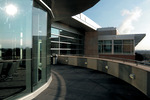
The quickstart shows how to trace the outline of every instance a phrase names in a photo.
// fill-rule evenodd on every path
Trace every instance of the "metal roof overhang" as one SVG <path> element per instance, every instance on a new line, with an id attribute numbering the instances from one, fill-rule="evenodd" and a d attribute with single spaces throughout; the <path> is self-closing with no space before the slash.
<path id="1" fill-rule="evenodd" d="M 97 31 L 95 29 L 87 25 L 72 18 L 68 18 L 66 19 L 60 20 L 59 22 L 66 24 L 74 28 L 84 31 L 89 31 L 87 32 L 92 31 Z"/>
<path id="2" fill-rule="evenodd" d="M 135 34 L 135 38 L 134 36 L 135 40 L 135 46 L 147 35 L 145 34 Z"/>
<path id="3" fill-rule="evenodd" d="M 134 39 L 135 43 L 135 47 L 146 35 L 147 34 L 125 34 L 123 35 L 99 35 L 98 38 L 100 40 L 121 40 L 130 39 Z"/>
<path id="4" fill-rule="evenodd" d="M 90 8 L 96 4 L 96 3 L 100 1 L 101 0 L 39 0 L 42 4 L 42 2 L 44 3 L 50 8 L 52 13 L 53 13 L 54 17 L 53 15 L 54 18 L 52 19 L 55 21 L 57 21 L 63 18 L 70 17 L 77 14 L 82 12 L 88 9 L 89 8 Z"/>

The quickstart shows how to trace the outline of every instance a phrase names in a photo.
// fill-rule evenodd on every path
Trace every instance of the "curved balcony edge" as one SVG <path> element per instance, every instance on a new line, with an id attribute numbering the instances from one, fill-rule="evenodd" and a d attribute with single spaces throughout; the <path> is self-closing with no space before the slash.
<path id="1" fill-rule="evenodd" d="M 23 97 L 16 99 L 19 100 L 31 100 L 37 96 L 47 88 L 49 88 L 47 87 L 51 84 L 52 80 L 52 75 L 51 75 L 48 81 L 43 85 L 35 91 Z"/>
<path id="2" fill-rule="evenodd" d="M 130 62 L 123 62 L 115 60 L 108 59 L 96 58 L 89 57 L 73 56 L 59 55 L 58 58 L 57 62 L 60 64 L 64 64 L 76 66 L 84 67 L 96 70 L 107 73 L 108 74 L 112 75 L 125 81 L 133 86 L 142 92 L 150 98 L 150 85 L 149 87 L 150 81 L 150 67 L 139 65 L 137 67 L 137 65 Z"/>

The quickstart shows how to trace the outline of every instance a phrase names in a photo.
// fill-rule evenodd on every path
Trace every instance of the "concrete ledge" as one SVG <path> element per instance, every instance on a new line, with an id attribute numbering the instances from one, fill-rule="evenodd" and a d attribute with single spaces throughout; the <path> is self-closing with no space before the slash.
<path id="1" fill-rule="evenodd" d="M 37 96 L 47 88 L 50 84 L 52 80 L 52 75 L 47 82 L 48 83 L 46 83 L 35 91 L 21 98 L 17 99 L 18 100 L 31 100 Z"/>
<path id="2" fill-rule="evenodd" d="M 88 68 L 92 69 L 97 70 L 97 60 L 93 59 L 87 59 L 87 68 Z"/>
<path id="3" fill-rule="evenodd" d="M 108 74 L 110 74 L 116 77 L 119 77 L 119 67 L 118 63 L 110 62 L 108 62 L 108 66 L 109 70 L 108 69 Z"/>
<path id="4" fill-rule="evenodd" d="M 68 60 L 69 60 L 68 64 L 70 65 L 77 66 L 77 58 L 73 57 L 69 57 Z"/>

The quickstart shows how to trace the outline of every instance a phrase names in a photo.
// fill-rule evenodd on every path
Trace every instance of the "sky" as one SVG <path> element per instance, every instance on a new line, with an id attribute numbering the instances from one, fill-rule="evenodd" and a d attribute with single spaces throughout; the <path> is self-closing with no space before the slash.
<path id="1" fill-rule="evenodd" d="M 102 27 L 116 27 L 118 30 L 120 35 L 121 34 L 146 34 L 146 35 L 142 41 L 134 48 L 137 50 L 150 50 L 150 0 L 101 0 L 101 1 L 96 4 L 96 5 L 82 13 L 85 14 L 87 16 Z"/>

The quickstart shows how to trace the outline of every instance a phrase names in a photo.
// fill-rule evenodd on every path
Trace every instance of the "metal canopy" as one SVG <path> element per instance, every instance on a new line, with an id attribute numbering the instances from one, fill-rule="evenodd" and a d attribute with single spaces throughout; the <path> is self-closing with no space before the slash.
<path id="1" fill-rule="evenodd" d="M 52 5 L 51 5 L 50 9 L 51 8 L 53 13 L 55 17 L 53 20 L 55 21 L 59 20 L 63 18 L 70 17 L 77 14 L 82 12 L 88 9 L 89 8 L 90 8 L 96 4 L 96 3 L 100 1 L 101 0 L 51 0 Z M 49 0 L 44 0 L 47 1 Z"/>
<path id="2" fill-rule="evenodd" d="M 135 34 L 135 46 L 147 35 L 145 34 Z"/>
<path id="3" fill-rule="evenodd" d="M 89 27 L 86 25 L 80 22 L 79 22 L 76 20 L 72 18 L 69 18 L 61 20 L 59 22 L 66 24 L 77 29 L 85 31 L 94 31 L 94 29 L 93 29 L 90 27 Z"/>

